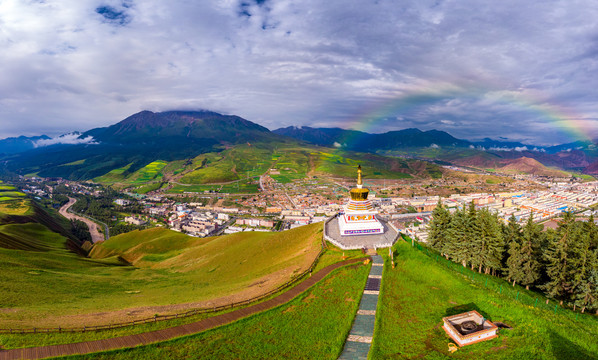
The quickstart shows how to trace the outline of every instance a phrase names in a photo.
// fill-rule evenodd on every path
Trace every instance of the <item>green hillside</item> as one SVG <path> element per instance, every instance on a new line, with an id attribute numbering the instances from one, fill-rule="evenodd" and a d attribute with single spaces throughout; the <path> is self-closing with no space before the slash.
<path id="1" fill-rule="evenodd" d="M 550 306 L 534 306 L 534 297 L 540 297 L 521 288 L 513 289 L 507 282 L 488 276 L 488 282 L 483 274 L 474 274 L 476 281 L 472 281 L 470 271 L 463 275 L 458 271 L 460 266 L 454 264 L 455 271 L 441 264 L 442 257 L 437 261 L 423 251 L 412 248 L 410 243 L 400 241 L 394 246 L 397 265 L 393 270 L 387 257 L 377 315 L 376 329 L 370 355 L 372 359 L 400 358 L 459 359 L 598 359 L 598 320 L 590 315 L 580 316 L 576 321 L 576 315 L 567 310 L 554 311 L 554 304 Z M 455 354 L 449 355 L 447 343 L 451 341 L 441 327 L 443 317 L 463 312 L 475 309 L 489 320 L 503 322 L 513 329 L 501 330 L 497 339 L 461 348 Z"/>
<path id="2" fill-rule="evenodd" d="M 0 328 L 13 327 L 74 326 L 123 321 L 177 311 L 188 307 L 171 304 L 193 303 L 197 306 L 210 306 L 215 303 L 224 303 L 253 297 L 276 287 L 308 268 L 320 249 L 321 223 L 280 233 L 244 233 L 201 239 L 159 228 L 118 235 L 93 249 L 89 259 L 69 251 L 63 245 L 68 239 L 38 226 L 28 224 L 10 226 L 0 231 L 9 235 L 17 230 L 26 235 L 17 247 L 11 242 L 11 248 L 0 248 L 0 282 L 5 287 L 0 294 L 0 302 L 5 310 L 0 318 Z"/>
<path id="3" fill-rule="evenodd" d="M 364 153 L 349 152 L 326 148 L 303 146 L 281 146 L 273 147 L 269 145 L 240 145 L 228 150 L 218 153 L 203 154 L 194 159 L 191 164 L 180 179 L 180 183 L 191 184 L 205 184 L 232 181 L 263 174 L 270 168 L 278 170 L 279 174 L 271 175 L 274 179 L 283 183 L 302 178 L 308 175 L 317 175 L 341 177 L 353 177 L 356 165 L 361 165 L 368 178 L 377 179 L 395 179 L 416 177 L 427 178 L 441 177 L 442 173 L 439 167 L 431 163 L 415 160 L 409 160 Z"/>
<path id="4" fill-rule="evenodd" d="M 255 179 L 270 169 L 276 169 L 279 173 L 271 176 L 282 184 L 311 175 L 342 177 L 354 177 L 355 167 L 360 164 L 368 178 L 374 179 L 429 178 L 437 178 L 442 176 L 442 172 L 438 166 L 429 162 L 364 153 L 351 152 L 314 146 L 272 141 L 237 144 L 221 151 L 204 153 L 190 159 L 170 161 L 156 159 L 147 163 L 130 162 L 93 179 L 94 181 L 123 188 L 127 188 L 144 193 L 159 188 L 162 183 L 171 181 L 189 185 L 200 185 L 219 184 L 240 181 L 246 182 Z M 237 192 L 250 192 L 242 189 Z M 172 192 L 180 192 L 175 188 Z"/>

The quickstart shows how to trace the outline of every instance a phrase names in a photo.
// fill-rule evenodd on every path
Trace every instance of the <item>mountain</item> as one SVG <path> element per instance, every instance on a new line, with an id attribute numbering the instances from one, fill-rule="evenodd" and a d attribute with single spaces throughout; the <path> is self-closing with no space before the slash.
<path id="1" fill-rule="evenodd" d="M 156 160 L 172 161 L 192 158 L 202 153 L 217 152 L 234 145 L 260 141 L 265 142 L 285 142 L 266 128 L 237 116 L 224 115 L 208 111 L 171 111 L 159 113 L 148 111 L 142 111 L 127 118 L 112 126 L 90 130 L 80 135 L 79 139 L 88 143 L 71 145 L 61 144 L 35 149 L 8 157 L 7 170 L 21 174 L 34 173 L 46 177 L 62 177 L 76 180 L 96 178 L 118 168 L 127 167 L 131 173 Z"/>
<path id="2" fill-rule="evenodd" d="M 98 141 L 105 143 L 115 143 L 119 144 L 132 143 L 147 143 L 155 141 L 168 144 L 171 139 L 185 142 L 209 139 L 209 142 L 233 144 L 243 142 L 274 138 L 268 129 L 238 116 L 224 115 L 209 111 L 172 111 L 157 113 L 149 111 L 142 111 L 131 116 L 114 125 L 104 128 L 93 129 L 82 134 L 81 138 L 91 136 Z"/>
<path id="3" fill-rule="evenodd" d="M 564 151 L 581 150 L 585 150 L 596 151 L 597 149 L 596 144 L 598 143 L 598 139 L 590 141 L 591 140 L 582 141 L 578 141 L 549 147 L 545 148 L 548 153 L 555 153 Z"/>
<path id="4" fill-rule="evenodd" d="M 273 131 L 276 134 L 290 137 L 299 140 L 322 146 L 331 147 L 339 147 L 345 150 L 375 152 L 382 150 L 392 150 L 402 148 L 415 147 L 448 146 L 466 147 L 472 144 L 468 141 L 458 139 L 445 132 L 436 130 L 423 131 L 413 128 L 396 131 L 392 131 L 380 134 L 371 134 L 359 131 L 336 128 L 327 128 L 295 127 L 290 127 L 277 129 Z"/>
<path id="5" fill-rule="evenodd" d="M 527 145 L 519 142 L 496 140 L 488 138 L 485 138 L 480 141 L 474 142 L 472 143 L 477 147 L 482 147 L 485 149 L 503 150 L 503 149 L 507 150 L 516 149 L 541 149 L 542 147 L 535 146 L 531 145 Z"/>
<path id="6" fill-rule="evenodd" d="M 0 140 L 0 154 L 11 154 L 18 153 L 30 150 L 36 148 L 35 143 L 40 140 L 49 140 L 50 138 L 44 134 L 40 136 L 28 137 L 23 136 L 7 138 Z"/>

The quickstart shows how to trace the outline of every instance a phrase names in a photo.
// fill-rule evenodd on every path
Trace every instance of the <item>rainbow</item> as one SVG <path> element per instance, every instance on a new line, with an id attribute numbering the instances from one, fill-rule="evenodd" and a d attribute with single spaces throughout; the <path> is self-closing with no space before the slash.
<path id="1" fill-rule="evenodd" d="M 379 102 L 367 109 L 346 120 L 344 128 L 370 133 L 380 129 L 380 125 L 390 117 L 395 117 L 423 106 L 433 104 L 439 101 L 453 99 L 457 100 L 462 99 L 486 100 L 494 104 L 505 104 L 534 115 L 537 121 L 558 129 L 574 141 L 580 140 L 585 141 L 591 141 L 591 135 L 598 130 L 593 123 L 589 120 L 565 107 L 548 103 L 539 96 L 527 93 L 504 91 L 500 92 L 479 88 L 467 90 L 458 87 L 443 85 L 432 90 L 426 89 L 419 89 L 406 92 L 402 95 Z M 349 144 L 358 139 L 359 135 L 354 133 L 343 139 L 342 144 Z"/>

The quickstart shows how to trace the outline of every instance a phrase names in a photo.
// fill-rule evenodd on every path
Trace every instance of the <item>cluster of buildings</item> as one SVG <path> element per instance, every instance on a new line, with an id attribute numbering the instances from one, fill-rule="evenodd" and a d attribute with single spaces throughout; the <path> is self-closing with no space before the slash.
<path id="1" fill-rule="evenodd" d="M 520 224 L 526 221 L 533 215 L 533 222 L 542 222 L 559 216 L 564 212 L 579 212 L 586 216 L 595 212 L 588 209 L 593 205 L 598 204 L 598 182 L 590 182 L 588 183 L 552 183 L 549 190 L 510 192 L 491 194 L 482 193 L 462 195 L 456 194 L 442 200 L 443 205 L 451 209 L 459 209 L 469 206 L 472 202 L 478 209 L 485 208 L 495 213 L 506 222 L 512 215 Z M 431 219 L 431 212 L 436 206 L 426 208 L 427 212 L 417 217 L 418 221 L 414 221 L 403 228 L 406 233 L 417 238 L 421 241 L 427 241 L 427 225 Z M 430 199 L 418 199 L 417 202 L 422 201 L 426 204 L 430 204 L 434 201 L 438 203 L 438 197 L 430 197 Z M 402 203 L 410 203 L 410 199 L 393 199 L 393 202 Z"/>

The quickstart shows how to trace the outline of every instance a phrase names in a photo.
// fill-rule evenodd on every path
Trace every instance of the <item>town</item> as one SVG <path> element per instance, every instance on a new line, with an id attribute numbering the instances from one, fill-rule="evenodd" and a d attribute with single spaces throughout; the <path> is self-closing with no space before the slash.
<path id="1" fill-rule="evenodd" d="M 280 231 L 322 221 L 341 212 L 353 180 L 349 179 L 315 178 L 298 179 L 287 183 L 278 182 L 265 173 L 259 179 L 260 192 L 256 194 L 232 194 L 209 191 L 172 194 L 159 192 L 140 194 L 130 191 L 118 192 L 90 182 L 78 182 L 61 179 L 27 178 L 21 177 L 18 183 L 24 192 L 32 194 L 39 200 L 57 201 L 65 191 L 74 196 L 89 198 L 88 204 L 101 198 L 104 206 L 110 208 L 109 213 L 94 211 L 92 207 L 78 209 L 85 215 L 99 221 L 110 224 L 110 232 L 113 236 L 121 232 L 158 226 L 164 227 L 193 236 L 201 237 L 247 231 Z M 512 215 L 521 224 L 533 215 L 533 222 L 542 222 L 551 227 L 557 226 L 552 220 L 564 212 L 574 212 L 586 217 L 594 212 L 593 206 L 598 203 L 598 181 L 582 181 L 564 178 L 554 179 L 529 175 L 514 175 L 505 191 L 494 191 L 478 186 L 454 187 L 454 181 L 449 185 L 458 190 L 448 195 L 445 185 L 446 180 L 400 183 L 383 180 L 370 180 L 366 185 L 372 189 L 369 197 L 379 215 L 387 220 L 401 232 L 425 242 L 427 238 L 427 228 L 432 212 L 440 202 L 450 210 L 460 209 L 472 203 L 478 208 L 486 208 L 495 213 L 506 222 Z M 464 171 L 455 167 L 454 171 Z"/>

